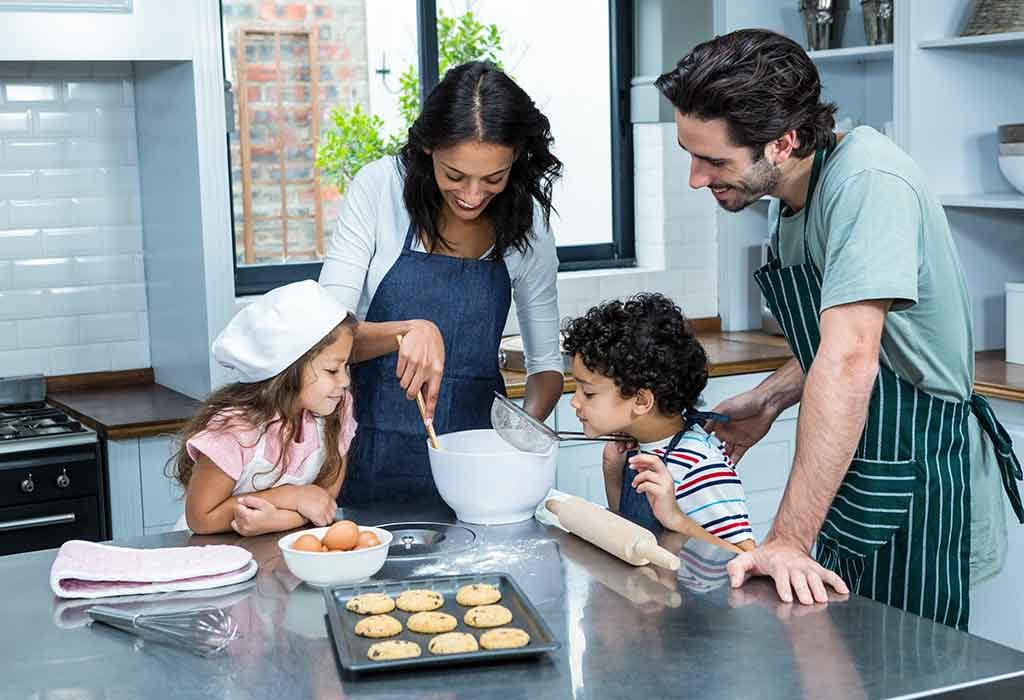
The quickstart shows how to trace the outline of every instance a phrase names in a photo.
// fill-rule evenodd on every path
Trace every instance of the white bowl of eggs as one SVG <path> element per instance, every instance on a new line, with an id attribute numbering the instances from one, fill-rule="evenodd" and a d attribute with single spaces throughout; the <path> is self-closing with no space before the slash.
<path id="1" fill-rule="evenodd" d="M 280 538 L 278 542 L 286 563 L 294 575 L 308 584 L 321 587 L 354 583 L 362 581 L 377 573 L 384 565 L 393 536 L 391 532 L 376 527 L 360 526 L 349 520 L 341 520 L 328 527 L 313 528 L 291 533 Z"/>

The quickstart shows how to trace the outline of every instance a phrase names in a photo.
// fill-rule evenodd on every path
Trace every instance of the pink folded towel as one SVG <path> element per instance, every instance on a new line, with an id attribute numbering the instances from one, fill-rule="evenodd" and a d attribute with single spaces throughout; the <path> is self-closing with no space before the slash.
<path id="1" fill-rule="evenodd" d="M 212 588 L 245 581 L 255 576 L 258 567 L 250 552 L 240 547 L 231 545 L 215 545 L 143 549 L 122 547 L 70 539 L 60 549 L 50 571 L 50 585 L 55 595 L 64 598 L 92 598 Z"/>

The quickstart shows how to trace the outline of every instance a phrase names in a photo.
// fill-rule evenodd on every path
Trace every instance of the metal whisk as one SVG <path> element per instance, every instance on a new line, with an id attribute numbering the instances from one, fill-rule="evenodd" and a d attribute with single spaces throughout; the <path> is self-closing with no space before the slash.
<path id="1" fill-rule="evenodd" d="M 201 656 L 209 656 L 220 652 L 233 640 L 239 637 L 237 625 L 231 615 L 219 607 L 207 606 L 181 611 L 145 614 L 136 614 L 101 605 L 90 607 L 86 612 L 95 621 L 109 625 L 151 641 L 173 645 L 189 650 Z"/>

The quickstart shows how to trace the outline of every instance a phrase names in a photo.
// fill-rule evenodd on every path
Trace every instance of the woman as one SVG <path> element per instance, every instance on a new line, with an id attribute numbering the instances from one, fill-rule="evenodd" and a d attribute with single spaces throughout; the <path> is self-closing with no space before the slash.
<path id="1" fill-rule="evenodd" d="M 505 392 L 497 361 L 499 343 L 513 296 L 526 349 L 528 373 L 525 408 L 541 420 L 554 408 L 564 385 L 559 347 L 556 246 L 549 227 L 552 187 L 563 166 L 550 151 L 550 123 L 524 91 L 493 65 L 476 61 L 451 69 L 427 98 L 400 154 L 366 165 L 350 183 L 319 280 L 360 317 L 353 354 L 353 384 L 359 428 L 349 455 L 349 466 L 339 499 L 344 506 L 386 501 L 413 501 L 425 505 L 443 504 L 434 485 L 428 461 L 424 425 L 412 400 L 422 389 L 428 416 L 438 434 L 490 427 L 489 413 L 494 391 Z"/>

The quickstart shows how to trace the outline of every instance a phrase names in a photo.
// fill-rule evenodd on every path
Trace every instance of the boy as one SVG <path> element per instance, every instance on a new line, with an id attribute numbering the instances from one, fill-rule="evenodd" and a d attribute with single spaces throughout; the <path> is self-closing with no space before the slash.
<path id="1" fill-rule="evenodd" d="M 588 438 L 623 432 L 635 440 L 639 449 L 627 453 L 622 443 L 609 443 L 604 450 L 603 469 L 609 508 L 658 534 L 664 528 L 680 532 L 684 513 L 712 534 L 748 550 L 754 547 L 742 484 L 730 461 L 722 454 L 702 428 L 703 415 L 694 409 L 708 378 L 706 353 L 693 333 L 688 329 L 681 310 L 668 298 L 655 293 L 646 293 L 591 308 L 584 316 L 565 323 L 563 349 L 573 355 L 573 372 L 577 387 L 572 404 Z"/>

